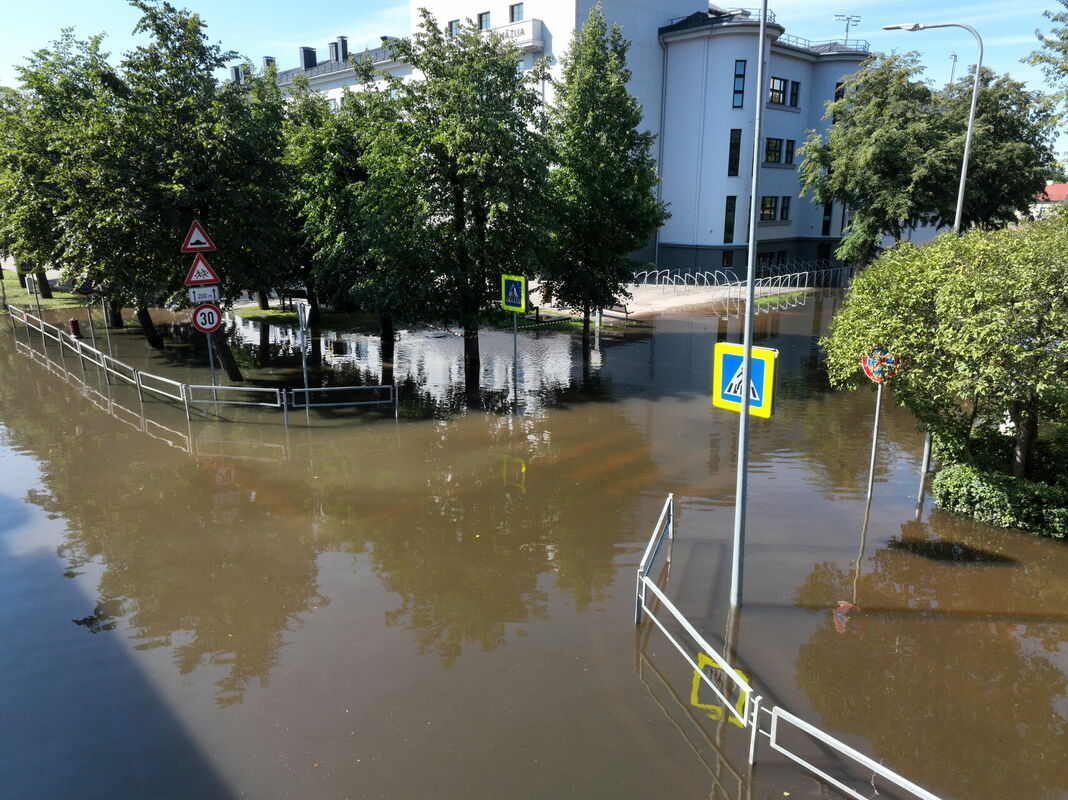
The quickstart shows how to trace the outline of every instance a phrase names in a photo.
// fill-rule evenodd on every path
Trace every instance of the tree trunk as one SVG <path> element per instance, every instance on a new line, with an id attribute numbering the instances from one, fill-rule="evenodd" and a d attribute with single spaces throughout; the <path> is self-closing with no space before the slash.
<path id="1" fill-rule="evenodd" d="M 585 303 L 583 307 L 583 323 L 582 338 L 583 358 L 588 360 L 591 347 L 590 326 L 591 308 L 589 303 Z"/>
<path id="2" fill-rule="evenodd" d="M 477 319 L 471 318 L 464 324 L 464 361 L 465 391 L 469 401 L 479 398 L 480 380 L 480 372 L 479 329 Z"/>
<path id="3" fill-rule="evenodd" d="M 148 343 L 153 349 L 164 349 L 164 340 L 155 326 L 147 307 L 139 307 L 136 311 L 136 316 Z"/>
<path id="4" fill-rule="evenodd" d="M 1032 406 L 1024 403 L 1016 403 L 1011 414 L 1015 426 L 1016 436 L 1013 458 L 1013 475 L 1018 478 L 1026 478 L 1030 470 L 1030 464 L 1033 447 L 1038 435 L 1038 417 Z"/>
<path id="5" fill-rule="evenodd" d="M 271 354 L 270 343 L 270 325 L 260 322 L 259 327 L 258 359 L 260 367 L 266 367 L 269 363 Z"/>
<path id="6" fill-rule="evenodd" d="M 308 365 L 315 368 L 321 367 L 323 359 L 321 329 L 317 326 L 313 328 L 309 326 L 308 334 L 310 343 L 308 358 Z"/>
<path id="7" fill-rule="evenodd" d="M 256 297 L 259 309 L 264 310 L 269 310 L 269 300 L 267 292 L 259 289 L 256 293 Z"/>
<path id="8" fill-rule="evenodd" d="M 390 385 L 394 383 L 394 369 L 395 333 L 392 316 L 388 314 L 380 314 L 380 344 L 382 364 L 380 381 L 382 385 Z"/>
<path id="9" fill-rule="evenodd" d="M 46 274 L 44 270 L 36 272 L 35 274 L 38 284 L 38 290 L 42 299 L 52 299 L 53 297 L 52 291 Z"/>
<path id="10" fill-rule="evenodd" d="M 241 370 L 235 359 L 229 343 L 224 332 L 224 328 L 220 327 L 210 335 L 214 350 L 220 365 L 225 371 L 230 381 L 240 382 L 244 380 Z"/>
<path id="11" fill-rule="evenodd" d="M 320 304 L 315 290 L 309 285 L 306 288 L 309 306 L 308 313 L 308 323 L 309 327 L 318 326 L 320 321 Z"/>
<path id="12" fill-rule="evenodd" d="M 120 329 L 124 327 L 124 321 L 122 315 L 122 304 L 117 300 L 112 299 L 108 301 L 106 305 L 107 313 L 107 320 L 106 324 L 113 329 Z"/>

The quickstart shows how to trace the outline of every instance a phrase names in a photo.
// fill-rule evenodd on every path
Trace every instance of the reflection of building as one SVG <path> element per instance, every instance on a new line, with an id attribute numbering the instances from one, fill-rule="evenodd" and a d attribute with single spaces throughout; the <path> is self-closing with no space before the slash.
<path id="1" fill-rule="evenodd" d="M 662 177 L 661 195 L 673 214 L 641 257 L 669 267 L 719 268 L 744 263 L 751 166 L 759 12 L 740 9 L 701 8 L 694 0 L 600 0 L 609 23 L 618 23 L 631 45 L 627 61 L 632 73 L 629 88 L 643 106 L 645 126 L 659 135 L 655 153 Z M 767 109 L 762 154 L 759 237 L 765 259 L 830 257 L 845 219 L 841 206 L 818 206 L 800 197 L 795 154 L 809 129 L 824 129 L 824 103 L 834 98 L 843 77 L 853 72 L 867 54 L 867 42 L 814 42 L 793 37 L 769 14 Z M 500 0 L 428 0 L 410 3 L 411 25 L 419 24 L 418 8 L 427 7 L 447 33 L 466 20 L 515 44 L 522 53 L 522 68 L 530 69 L 538 58 L 547 58 L 554 79 L 562 77 L 560 63 L 575 29 L 581 26 L 594 4 L 592 0 L 535 0 L 527 2 Z M 299 67 L 279 71 L 278 79 L 284 89 L 302 72 L 311 86 L 336 102 L 344 88 L 356 86 L 349 59 L 369 59 L 377 68 L 399 77 L 410 77 L 412 69 L 394 58 L 386 36 L 378 48 L 350 53 L 346 36 L 329 43 L 327 57 L 321 61 L 315 48 L 301 47 Z M 546 102 L 552 102 L 552 83 L 539 87 Z"/>

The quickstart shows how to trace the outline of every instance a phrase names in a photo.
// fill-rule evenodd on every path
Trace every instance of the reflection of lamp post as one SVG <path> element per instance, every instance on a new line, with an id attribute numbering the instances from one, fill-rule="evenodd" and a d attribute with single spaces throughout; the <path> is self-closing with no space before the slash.
<path id="1" fill-rule="evenodd" d="M 964 148 L 953 231 L 959 233 L 961 222 L 971 143 L 983 57 L 983 43 L 979 34 L 972 26 L 962 23 L 949 22 L 931 24 L 909 23 L 882 26 L 884 30 L 898 30 L 917 31 L 935 28 L 956 27 L 962 28 L 972 33 L 978 44 L 978 54 Z M 925 437 L 921 471 L 921 481 L 918 496 L 918 513 L 923 501 L 923 486 L 930 463 L 931 439 L 929 430 Z"/>

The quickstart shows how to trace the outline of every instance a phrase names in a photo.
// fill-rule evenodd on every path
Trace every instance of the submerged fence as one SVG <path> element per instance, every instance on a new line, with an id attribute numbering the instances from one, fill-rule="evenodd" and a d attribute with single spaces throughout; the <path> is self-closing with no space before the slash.
<path id="1" fill-rule="evenodd" d="M 669 546 L 668 557 L 670 562 L 670 545 L 674 537 L 674 495 L 669 495 L 638 566 L 635 605 L 635 621 L 638 626 L 646 615 L 663 633 L 705 683 L 720 699 L 737 726 L 749 732 L 748 763 L 755 765 L 760 737 L 764 737 L 771 748 L 813 773 L 848 796 L 860 800 L 870 799 L 804 756 L 799 745 L 791 743 L 799 739 L 835 756 L 847 767 L 859 767 L 870 772 L 872 789 L 877 777 L 911 797 L 923 800 L 941 799 L 880 763 L 778 705 L 763 706 L 763 696 L 755 694 L 749 679 L 731 665 L 726 657 L 711 646 L 670 600 L 650 576 L 666 538 Z M 694 645 L 715 667 L 723 685 L 718 685 L 700 666 L 701 657 L 690 656 Z M 673 627 L 682 631 L 685 637 L 672 632 Z M 785 731 L 795 734 L 788 743 Z"/>
<path id="2" fill-rule="evenodd" d="M 114 382 L 135 387 L 139 404 L 143 405 L 146 395 L 180 404 L 188 421 L 199 406 L 240 406 L 279 409 L 282 413 L 284 425 L 289 426 L 289 411 L 296 409 L 332 408 L 371 405 L 393 405 L 395 419 L 399 413 L 398 389 L 395 385 L 364 386 L 358 385 L 290 389 L 225 385 L 188 384 L 135 368 L 94 347 L 19 307 L 8 304 L 9 316 L 14 333 L 16 322 L 22 324 L 27 340 L 19 349 L 26 348 L 27 354 L 61 377 L 78 381 L 87 391 L 95 391 L 84 381 L 86 364 L 101 371 L 109 386 Z M 80 369 L 81 379 L 73 375 L 67 365 L 68 354 Z M 49 341 L 58 346 L 59 362 L 54 361 L 48 351 Z M 40 334 L 40 350 L 33 346 L 31 330 Z"/>

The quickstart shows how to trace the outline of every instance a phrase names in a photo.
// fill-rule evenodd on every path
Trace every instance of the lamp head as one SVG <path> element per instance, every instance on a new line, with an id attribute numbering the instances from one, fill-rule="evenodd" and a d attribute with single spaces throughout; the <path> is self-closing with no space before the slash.
<path id="1" fill-rule="evenodd" d="M 885 30 L 897 30 L 897 29 L 909 31 L 914 31 L 923 30 L 926 26 L 919 23 L 906 23 L 904 24 L 896 24 L 881 26 Z"/>

